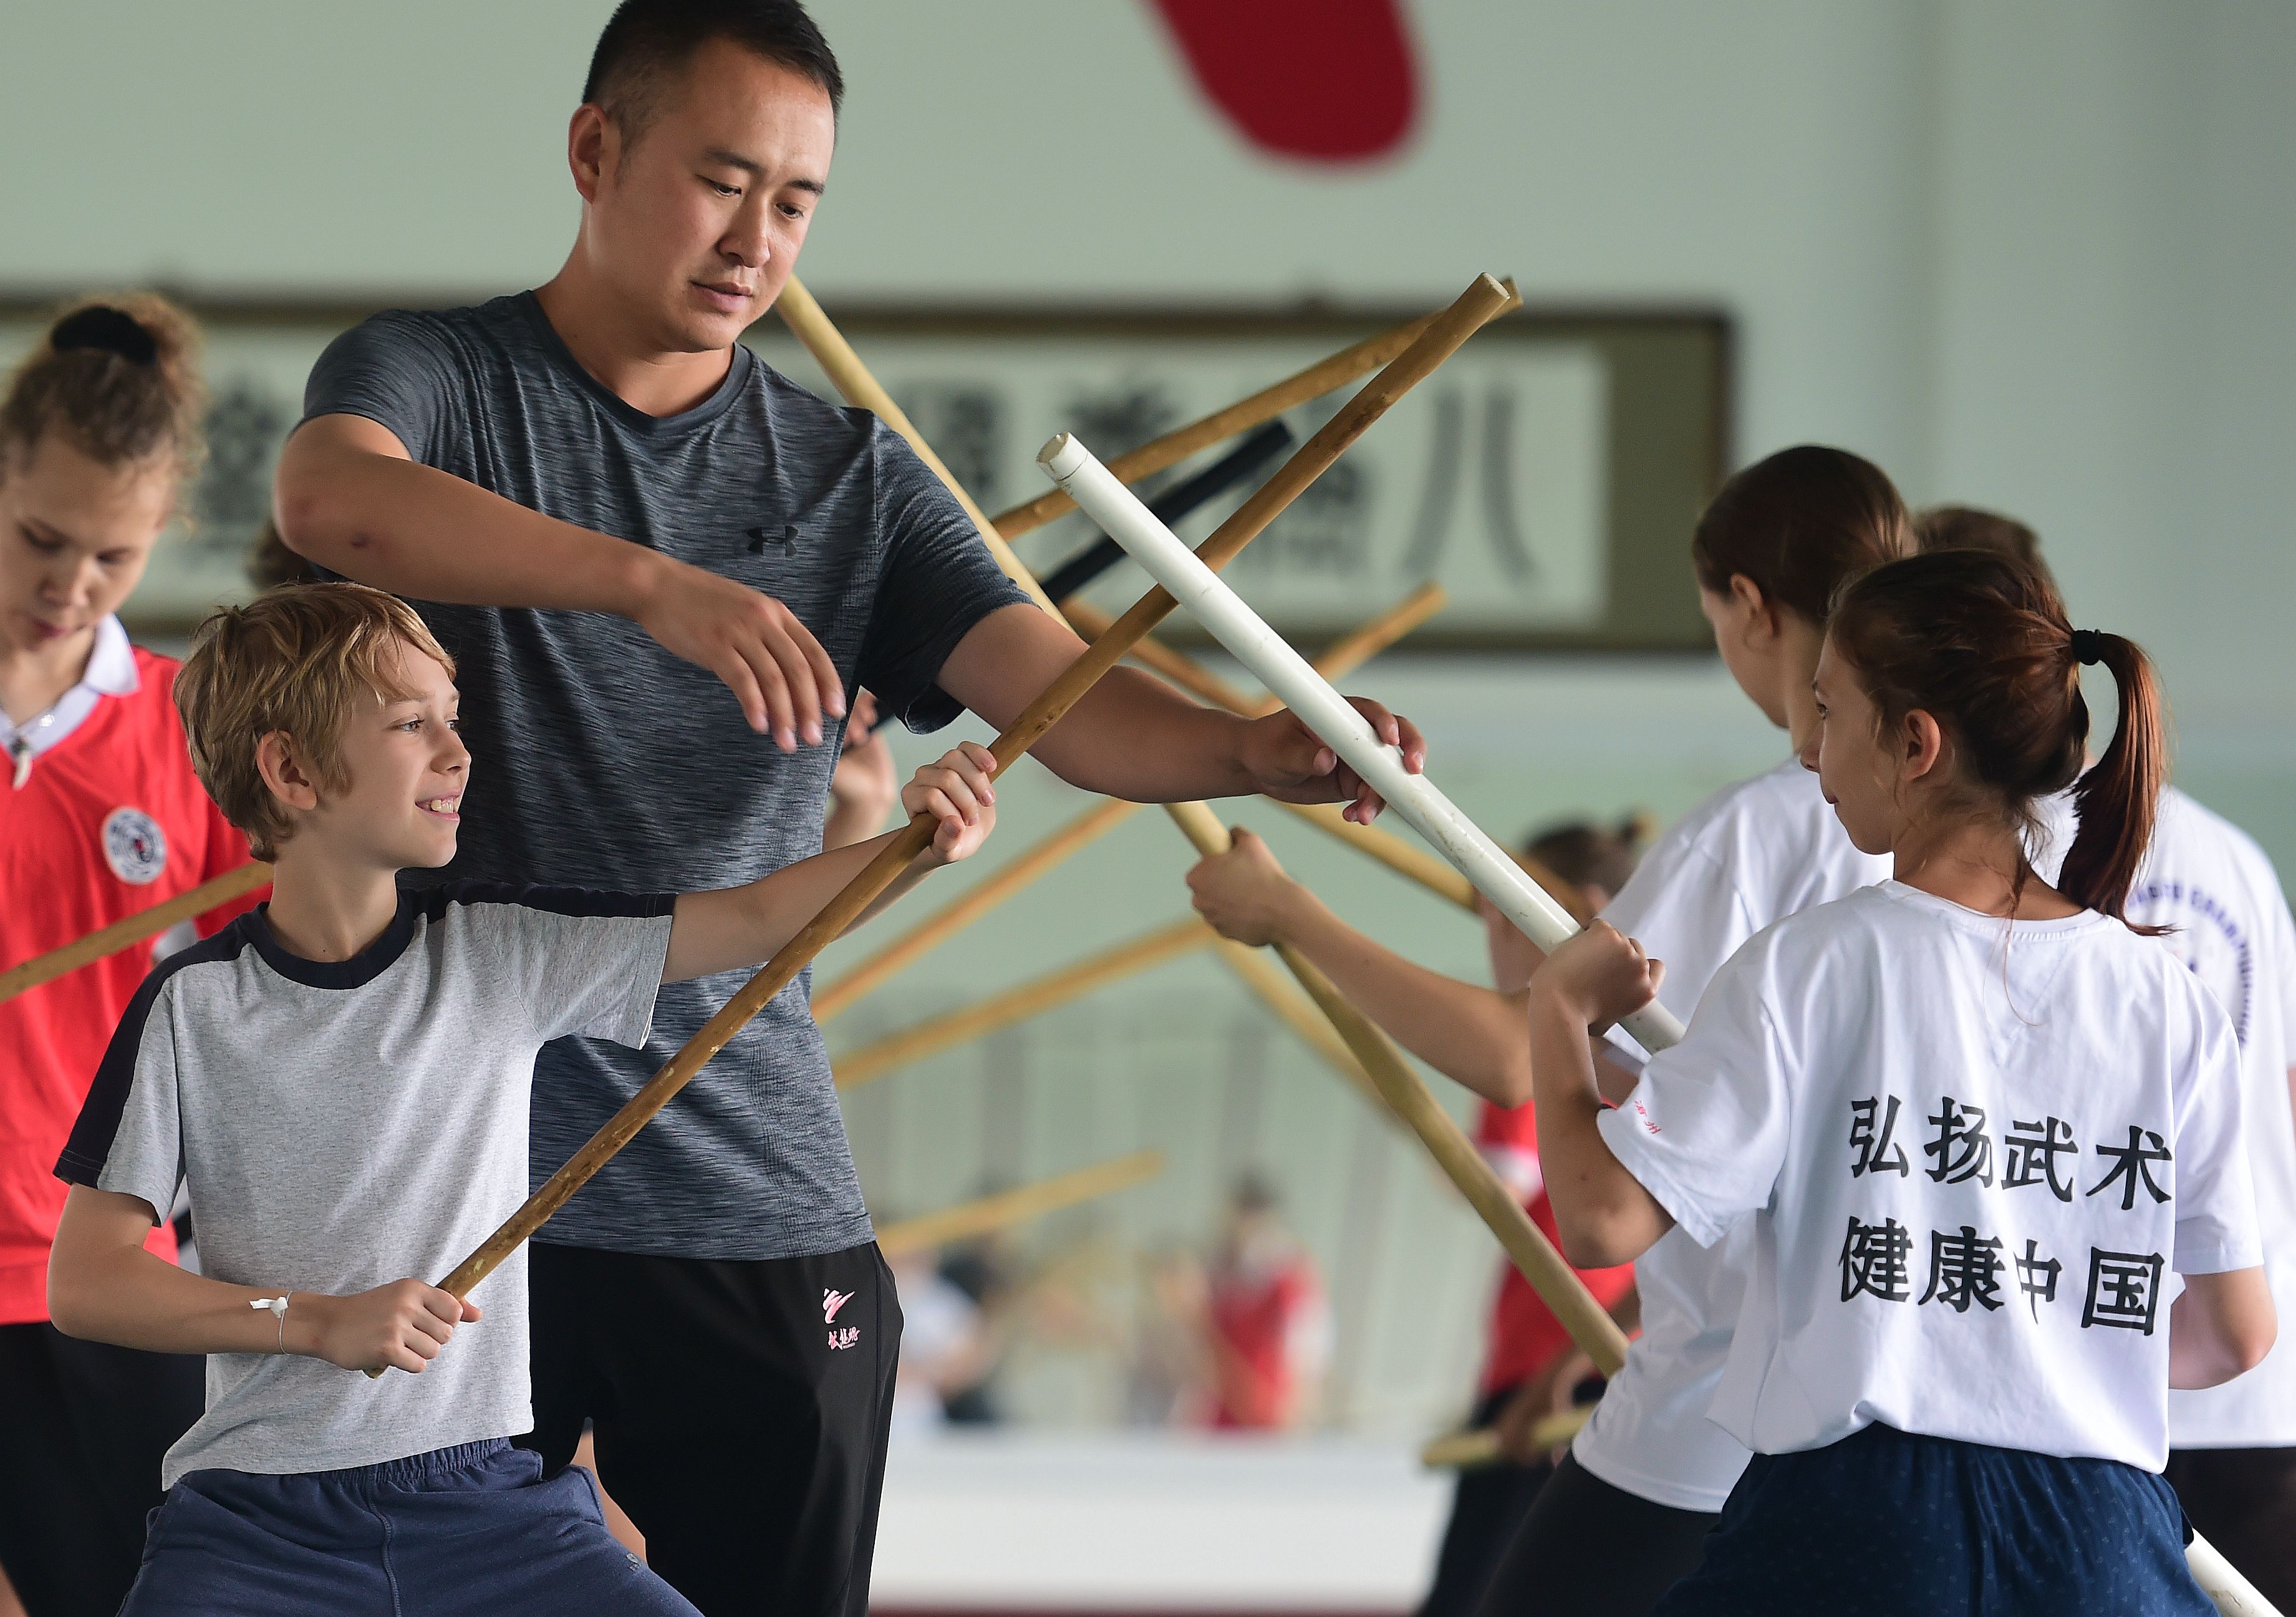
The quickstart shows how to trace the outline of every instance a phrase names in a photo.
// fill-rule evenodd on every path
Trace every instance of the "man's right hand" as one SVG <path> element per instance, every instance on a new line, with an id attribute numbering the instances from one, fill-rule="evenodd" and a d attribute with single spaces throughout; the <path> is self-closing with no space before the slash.
<path id="1" fill-rule="evenodd" d="M 289 1350 L 322 1358 L 347 1370 L 367 1371 L 395 1368 L 418 1375 L 442 1350 L 458 1325 L 480 1318 L 479 1308 L 425 1282 L 406 1278 L 346 1297 L 302 1292 L 291 1293 L 285 1322 Z"/>
<path id="2" fill-rule="evenodd" d="M 809 630 L 780 602 L 752 588 L 687 563 L 663 557 L 654 583 L 627 615 L 671 653 L 715 673 L 738 699 L 751 729 L 772 735 L 783 751 L 794 751 L 800 742 L 818 745 L 824 738 L 824 714 L 835 718 L 845 713 L 845 694 L 832 661 Z"/>

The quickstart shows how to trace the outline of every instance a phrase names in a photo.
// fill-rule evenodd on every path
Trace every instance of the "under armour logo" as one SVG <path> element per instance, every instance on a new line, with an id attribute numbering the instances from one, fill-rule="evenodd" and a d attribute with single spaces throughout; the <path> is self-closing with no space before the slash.
<path id="1" fill-rule="evenodd" d="M 833 1289 L 825 1289 L 824 1293 L 823 1307 L 825 1324 L 833 1323 L 838 1314 L 846 1304 L 851 1301 L 854 1293 L 839 1292 Z"/>
<path id="2" fill-rule="evenodd" d="M 746 530 L 750 539 L 747 548 L 750 554 L 762 555 L 768 546 L 785 551 L 792 551 L 797 539 L 797 529 L 794 524 L 785 524 L 779 536 L 770 535 L 764 526 L 753 527 Z"/>

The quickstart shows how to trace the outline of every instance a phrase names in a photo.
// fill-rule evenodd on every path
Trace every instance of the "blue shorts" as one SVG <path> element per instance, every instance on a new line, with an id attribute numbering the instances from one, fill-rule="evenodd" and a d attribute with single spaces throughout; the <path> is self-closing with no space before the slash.
<path id="1" fill-rule="evenodd" d="M 1754 1457 L 1727 1501 L 1697 1568 L 1662 1597 L 1652 1617 L 1870 1613 L 1874 1617 L 2216 1617 L 2185 1566 L 2184 1514 L 2163 1477 L 2114 1460 L 2060 1457 L 1915 1434 L 1875 1424 L 1821 1449 Z"/>
<path id="2" fill-rule="evenodd" d="M 696 1610 L 609 1535 L 589 1473 L 573 1467 L 545 1482 L 538 1457 L 497 1440 L 433 1451 L 380 1465 L 322 1473 L 268 1475 L 212 1468 L 183 1476 L 152 1515 L 141 1571 L 119 1617 L 178 1617 L 305 1613 L 331 1617 L 446 1617 L 454 1614 L 602 1613 L 697 1617 Z"/>

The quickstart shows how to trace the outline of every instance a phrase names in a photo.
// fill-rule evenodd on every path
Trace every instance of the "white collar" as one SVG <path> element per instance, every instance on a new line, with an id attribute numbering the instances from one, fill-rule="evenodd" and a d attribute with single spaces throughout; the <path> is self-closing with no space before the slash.
<path id="1" fill-rule="evenodd" d="M 141 687 L 131 641 L 117 616 L 109 614 L 98 624 L 94 644 L 79 683 L 100 694 L 118 696 L 132 694 Z"/>
<path id="2" fill-rule="evenodd" d="M 20 789 L 29 780 L 33 759 L 64 741 L 94 712 L 103 697 L 131 694 L 141 687 L 132 644 L 116 616 L 109 614 L 98 624 L 94 645 L 79 681 L 44 713 L 35 716 L 19 727 L 0 713 L 0 746 L 6 753 L 7 775 L 12 786 Z"/>

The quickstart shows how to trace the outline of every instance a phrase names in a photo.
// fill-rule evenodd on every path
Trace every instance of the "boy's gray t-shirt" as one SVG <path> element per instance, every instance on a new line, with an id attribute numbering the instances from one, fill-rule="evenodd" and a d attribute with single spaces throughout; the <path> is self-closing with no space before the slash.
<path id="1" fill-rule="evenodd" d="M 458 310 L 378 315 L 334 341 L 313 370 L 305 415 L 356 415 L 388 427 L 415 459 L 546 514 L 637 543 L 754 587 L 785 604 L 821 642 L 847 685 L 873 690 L 887 715 L 930 730 L 959 710 L 934 685 L 947 655 L 982 616 L 1026 598 L 997 569 L 959 506 L 905 443 L 865 411 L 832 408 L 737 347 L 726 383 L 694 409 L 664 419 L 636 412 L 579 367 L 528 293 Z M 604 614 L 416 604 L 458 663 L 463 733 L 475 758 L 453 878 L 686 892 L 742 884 L 818 852 L 841 724 L 822 745 L 786 754 L 752 732 L 717 677 L 668 653 L 632 620 Z M 547 1227 L 539 1238 L 571 1245 L 711 1259 L 767 1259 L 843 1250 L 872 1237 L 822 1038 L 809 1014 L 809 974 L 783 991 Z M 546 1178 L 655 1071 L 659 1059 L 593 1040 L 564 1040 L 545 1051 L 533 1130 L 532 1180 Z M 654 1013 L 656 1045 L 670 1050 L 695 1032 L 748 979 L 742 972 L 665 987 Z"/>
<path id="2" fill-rule="evenodd" d="M 161 964 L 139 989 L 116 1033 L 55 1171 L 68 1181 L 138 1197 L 163 1214 L 187 1183 L 203 1273 L 241 1285 L 347 1295 L 408 1276 L 436 1282 L 494 1231 L 527 1195 L 528 1120 L 537 1053 L 546 1040 L 577 1032 L 636 1047 L 644 1044 L 666 956 L 674 897 L 456 885 L 403 894 L 398 916 L 379 940 L 348 962 L 314 963 L 283 949 L 258 908 Z M 165 1457 L 162 1487 L 199 1468 L 291 1474 L 361 1465 L 531 1430 L 527 1260 L 521 1246 L 473 1292 L 483 1318 L 463 1325 L 420 1375 L 391 1371 L 375 1379 L 300 1355 L 217 1354 L 207 1357 L 205 1414 Z"/>

